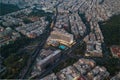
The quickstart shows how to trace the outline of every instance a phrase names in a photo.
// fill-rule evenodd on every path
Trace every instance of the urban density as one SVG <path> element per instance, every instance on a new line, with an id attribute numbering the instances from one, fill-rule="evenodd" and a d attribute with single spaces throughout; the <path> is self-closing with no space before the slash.
<path id="1" fill-rule="evenodd" d="M 102 28 L 101 30 L 101 25 L 106 24 L 109 19 L 115 15 L 120 15 L 120 0 L 1 0 L 0 3 L 0 79 L 28 79 L 51 80 L 120 80 L 120 44 L 116 44 L 108 45 L 106 43 L 106 38 L 104 35 Z M 9 11 L 3 14 L 5 15 L 1 15 L 3 11 L 1 5 L 9 5 L 8 10 Z M 19 9 L 12 12 L 8 12 L 13 9 L 9 9 L 10 5 L 16 5 Z M 120 31 L 120 24 L 118 23 L 119 28 L 118 31 Z M 116 42 L 120 43 L 120 39 Z M 115 39 L 113 36 L 111 40 Z M 118 22 L 120 22 L 119 18 Z"/>

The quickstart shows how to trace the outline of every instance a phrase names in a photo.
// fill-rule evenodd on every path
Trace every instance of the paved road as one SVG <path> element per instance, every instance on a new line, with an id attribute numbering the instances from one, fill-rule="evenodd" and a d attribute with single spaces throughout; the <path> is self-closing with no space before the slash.
<path id="1" fill-rule="evenodd" d="M 83 58 L 89 59 L 93 59 L 95 61 L 103 63 L 101 62 L 105 61 L 109 59 L 109 56 L 107 56 L 101 57 L 103 58 L 99 57 L 87 57 L 79 55 L 75 55 L 71 53 L 80 45 L 80 43 L 81 45 L 83 41 L 82 41 L 84 37 L 86 37 L 91 31 L 89 21 L 88 23 L 86 19 L 85 21 L 84 15 L 83 17 L 81 17 L 83 21 L 84 18 L 84 24 L 86 25 L 87 29 L 85 35 L 84 34 L 83 38 L 77 40 L 75 45 L 71 48 L 67 50 L 62 53 L 63 55 L 57 62 L 53 64 L 54 65 L 50 67 L 43 72 L 41 73 L 43 74 L 38 75 L 37 78 L 40 79 L 44 77 L 50 73 L 51 71 L 52 73 L 52 70 L 58 66 L 60 62 L 65 61 L 65 59 L 68 59 L 70 57 L 78 59 Z M 106 56 L 108 54 L 108 50 L 107 52 L 106 47 L 104 43 L 102 48 L 104 49 L 104 52 Z"/>
<path id="2" fill-rule="evenodd" d="M 67 55 L 72 53 L 80 44 L 82 44 L 83 41 L 82 41 L 84 37 L 90 33 L 90 32 L 91 31 L 87 30 L 86 34 L 84 34 L 84 35 L 81 39 L 77 39 L 76 42 L 76 44 L 71 47 L 73 48 L 70 48 L 67 50 L 61 53 L 63 54 L 57 62 L 53 64 L 54 65 L 48 68 L 48 69 L 43 72 L 41 73 L 43 74 L 38 75 L 39 80 L 41 78 L 42 78 L 51 72 L 54 68 L 58 66 L 60 62 L 65 61 L 65 59 L 69 58 Z M 45 42 L 51 31 L 47 30 L 49 31 L 43 35 L 47 35 L 45 38 L 45 40 L 44 38 L 42 43 L 38 43 L 40 44 L 36 47 L 36 49 L 32 55 L 31 62 L 26 69 L 24 75 L 23 73 L 22 79 L 24 79 L 30 72 L 30 70 L 33 65 L 38 54 L 42 48 L 45 43 Z M 57 6 L 60 4 L 56 5 L 56 13 L 53 21 L 52 24 L 51 28 L 53 28 L 54 24 L 56 23 L 56 19 L 58 14 L 58 11 Z M 88 30 L 90 26 L 89 27 L 87 23 L 86 27 L 87 25 L 87 28 Z"/>
<path id="3" fill-rule="evenodd" d="M 18 78 L 24 79 L 30 72 L 31 67 L 32 67 L 35 62 L 36 58 L 40 51 L 43 47 L 46 41 L 48 36 L 49 36 L 49 33 L 45 33 L 41 35 L 41 39 L 43 39 L 38 45 L 32 54 L 30 59 L 29 60 L 27 65 L 24 69 L 22 73 L 21 72 Z M 45 35 L 47 36 L 44 36 Z"/>
<path id="4" fill-rule="evenodd" d="M 59 60 L 55 63 L 54 62 L 53 66 L 50 67 L 43 72 L 39 75 L 38 74 L 37 78 L 40 79 L 44 77 L 50 73 L 51 72 L 53 72 L 51 71 L 59 65 L 59 63 L 60 63 L 64 61 L 70 57 L 68 55 L 72 53 L 77 47 L 83 43 L 82 39 L 83 40 L 82 38 L 77 40 L 75 45 L 74 45 L 70 48 L 66 50 L 61 53 L 62 55 Z"/>
<path id="5" fill-rule="evenodd" d="M 49 28 L 45 30 L 44 34 L 43 34 L 40 36 L 42 40 L 35 49 L 31 56 L 31 57 L 28 62 L 27 66 L 25 68 L 22 72 L 22 74 L 21 72 L 18 78 L 24 79 L 30 74 L 32 67 L 35 63 L 36 58 L 39 53 L 43 47 L 46 42 L 46 41 L 49 36 L 51 31 L 54 26 L 55 22 L 56 24 L 56 19 L 58 14 L 58 10 L 56 6 L 56 11 L 55 16 L 53 20 L 52 24 Z"/>
<path id="6" fill-rule="evenodd" d="M 65 59 L 66 59 L 70 58 L 66 55 L 72 54 L 72 53 L 77 47 L 83 43 L 84 36 L 85 37 L 90 33 L 90 27 L 89 23 L 85 23 L 87 27 L 87 31 L 84 35 L 82 38 L 81 36 L 81 38 L 76 40 L 76 44 L 75 44 L 70 48 L 67 50 L 61 53 L 63 54 L 61 58 L 60 58 L 58 62 L 57 60 L 57 62 L 53 64 L 54 65 L 50 67 L 43 72 L 41 73 L 43 74 L 38 75 L 37 78 L 40 79 L 44 77 L 50 73 L 51 71 L 52 73 L 52 70 L 58 66 L 60 62 L 65 61 Z M 82 55 L 81 58 L 83 58 Z M 79 58 L 80 58 L 80 57 L 79 56 Z"/>

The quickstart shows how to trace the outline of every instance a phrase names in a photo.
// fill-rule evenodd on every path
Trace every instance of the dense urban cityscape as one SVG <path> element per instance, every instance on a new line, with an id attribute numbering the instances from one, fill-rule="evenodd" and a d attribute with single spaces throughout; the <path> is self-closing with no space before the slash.
<path id="1" fill-rule="evenodd" d="M 0 79 L 28 79 L 51 80 L 120 80 L 120 33 L 119 35 L 120 29 L 120 0 L 1 0 L 0 3 Z"/>

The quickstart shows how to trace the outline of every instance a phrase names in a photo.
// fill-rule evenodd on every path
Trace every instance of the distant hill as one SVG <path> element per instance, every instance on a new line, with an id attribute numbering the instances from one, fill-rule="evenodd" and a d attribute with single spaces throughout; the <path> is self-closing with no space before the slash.
<path id="1" fill-rule="evenodd" d="M 16 5 L 20 8 L 24 8 L 28 6 L 30 6 L 36 3 L 37 4 L 42 0 L 0 0 L 0 3 L 8 4 L 12 4 Z"/>
<path id="2" fill-rule="evenodd" d="M 13 12 L 20 10 L 18 6 L 11 4 L 6 4 L 0 3 L 0 16 Z"/>

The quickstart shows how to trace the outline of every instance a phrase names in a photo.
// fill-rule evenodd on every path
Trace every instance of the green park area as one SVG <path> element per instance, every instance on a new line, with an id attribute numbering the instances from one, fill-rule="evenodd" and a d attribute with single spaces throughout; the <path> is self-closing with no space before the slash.
<path id="1" fill-rule="evenodd" d="M 100 24 L 99 22 L 101 30 L 103 34 L 105 43 L 107 48 L 108 48 L 109 52 L 110 53 L 111 53 L 109 47 L 113 45 L 120 45 L 120 13 L 119 15 L 115 15 L 113 16 L 108 20 L 104 22 L 100 22 Z M 119 72 L 120 70 L 120 59 L 118 58 L 111 57 L 105 60 L 103 61 L 105 62 L 102 62 L 98 61 L 98 64 L 102 66 L 105 66 L 111 74 L 109 75 L 113 76 Z"/>
<path id="2" fill-rule="evenodd" d="M 20 52 L 19 53 L 19 49 L 24 47 L 24 46 L 29 44 L 30 41 L 31 40 L 25 37 L 23 37 L 18 39 L 15 41 L 15 42 L 8 45 L 5 45 L 0 48 L 0 52 L 2 52 L 0 54 L 3 58 L 4 56 L 3 64 L 6 68 L 6 72 L 5 73 L 2 77 L 3 78 L 8 78 L 6 79 L 15 78 L 17 76 L 20 71 L 25 65 L 29 57 L 29 55 L 25 50 Z"/>
<path id="3" fill-rule="evenodd" d="M 104 37 L 104 40 L 106 44 L 108 47 L 112 45 L 120 45 L 120 13 L 119 15 L 115 15 L 109 19 L 109 20 L 104 22 L 100 22 L 101 29 Z"/>

